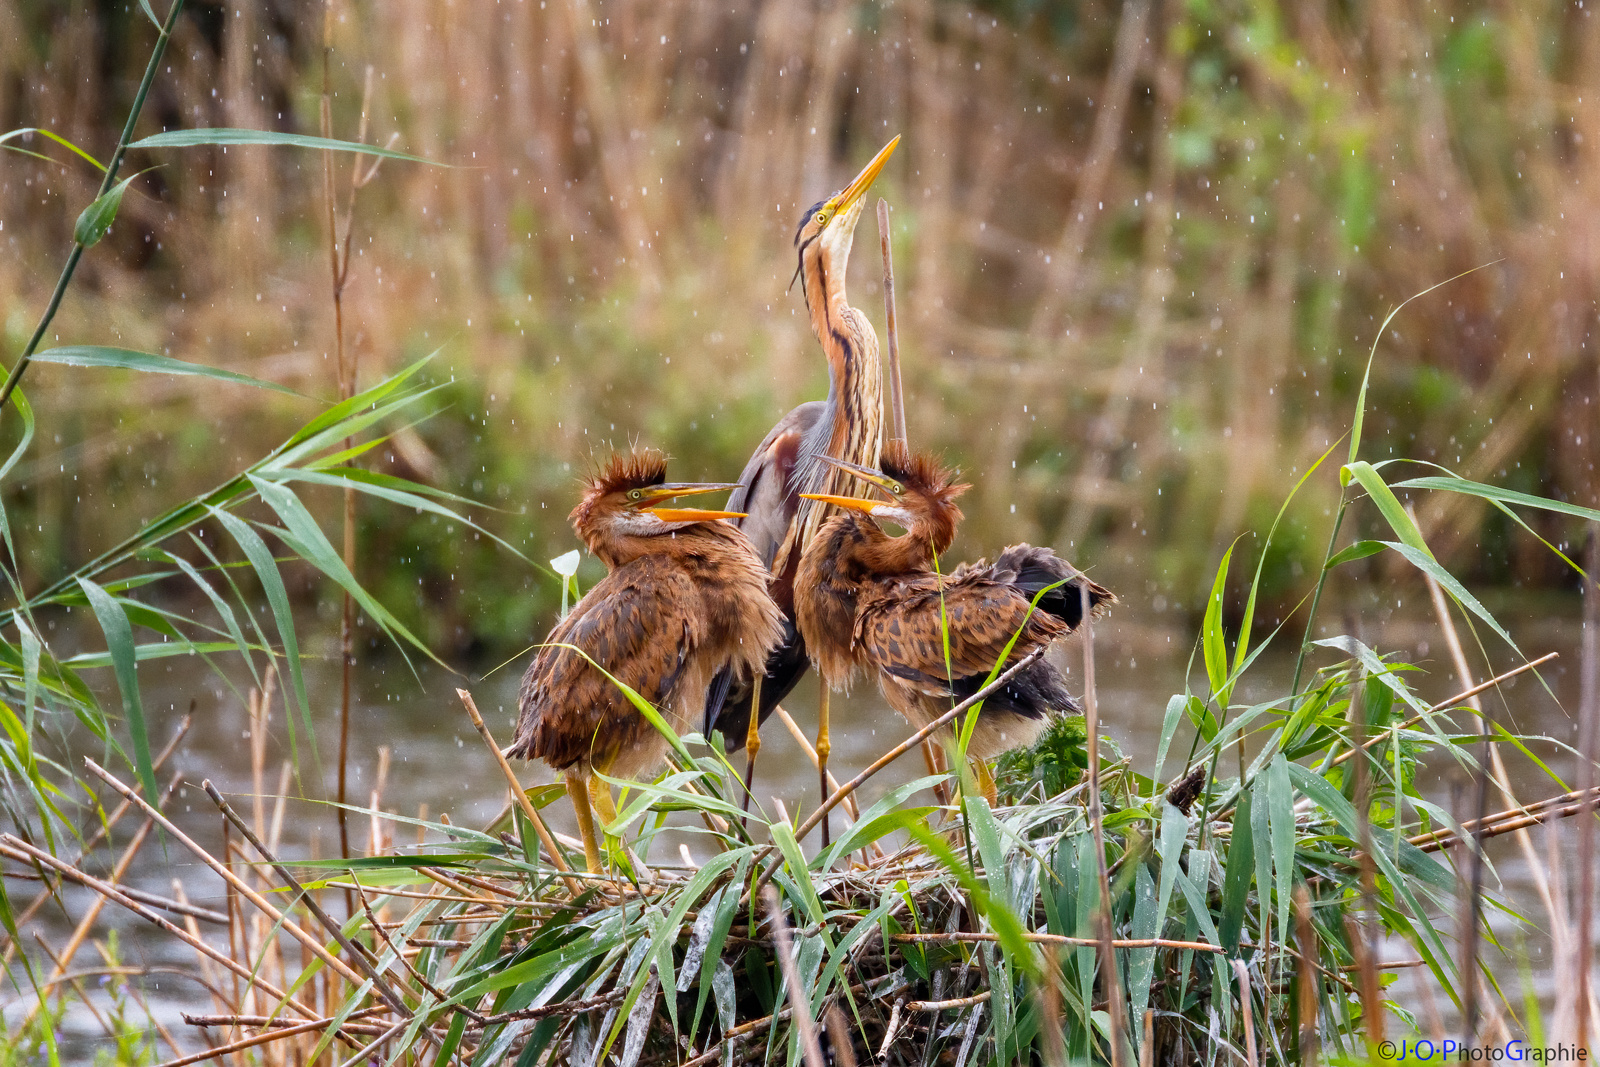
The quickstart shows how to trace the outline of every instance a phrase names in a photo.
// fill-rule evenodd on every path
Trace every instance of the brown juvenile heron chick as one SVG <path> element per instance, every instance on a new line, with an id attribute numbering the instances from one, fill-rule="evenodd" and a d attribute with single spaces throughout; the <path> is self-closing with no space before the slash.
<path id="1" fill-rule="evenodd" d="M 841 191 L 807 209 L 795 233 L 796 267 L 812 329 L 829 362 L 829 390 L 826 400 L 808 402 L 793 409 L 773 427 L 749 461 L 728 506 L 748 513 L 739 523 L 774 578 L 773 596 L 785 614 L 785 639 L 768 662 L 764 676 L 746 684 L 719 677 L 708 699 L 704 733 L 720 728 L 730 751 L 748 747 L 747 787 L 759 747 L 758 727 L 804 675 L 808 658 L 793 625 L 795 575 L 802 551 L 831 509 L 801 497 L 802 493 L 843 493 L 851 484 L 847 477 L 822 462 L 828 457 L 876 467 L 882 438 L 882 382 L 878 340 L 866 315 L 848 304 L 845 283 L 854 230 L 865 203 L 865 196 L 899 143 L 896 136 Z M 826 764 L 829 751 L 827 695 L 825 688 L 819 711 L 818 757 L 826 796 Z"/>
<path id="2" fill-rule="evenodd" d="M 1092 611 L 1116 601 L 1113 596 L 1049 550 L 1019 543 L 1004 550 L 993 564 L 981 560 L 941 575 L 935 563 L 953 540 L 961 513 L 954 500 L 969 487 L 954 483 L 954 474 L 925 453 L 914 456 L 897 443 L 886 449 L 880 471 L 833 461 L 835 466 L 886 491 L 887 501 L 827 495 L 816 497 L 848 510 L 828 520 L 805 551 L 796 583 L 797 623 L 825 685 L 843 689 L 859 667 L 874 673 L 887 702 L 919 729 L 980 689 L 995 671 L 1070 632 L 1082 622 L 1085 591 Z M 986 797 L 994 800 L 994 784 L 984 760 L 1035 741 L 1051 715 L 1078 709 L 1058 669 L 1041 658 L 983 701 L 966 753 Z M 880 522 L 902 526 L 906 533 L 891 537 Z"/>
<path id="3" fill-rule="evenodd" d="M 583 497 L 569 518 L 580 539 L 610 570 L 554 629 L 524 674 L 520 692 L 520 718 L 508 755 L 541 759 L 563 774 L 577 815 L 590 872 L 600 871 L 601 859 L 590 804 L 608 825 L 616 818 L 609 787 L 592 772 L 633 779 L 653 772 L 664 758 L 669 742 L 636 709 L 611 678 L 630 686 L 679 733 L 698 727 L 710 678 L 724 668 L 740 679 L 759 674 L 782 633 L 782 616 L 767 590 L 768 574 L 745 537 L 729 522 L 738 512 L 657 507 L 668 498 L 733 489 L 725 483 L 666 483 L 666 461 L 658 452 L 617 455 L 587 481 Z"/>

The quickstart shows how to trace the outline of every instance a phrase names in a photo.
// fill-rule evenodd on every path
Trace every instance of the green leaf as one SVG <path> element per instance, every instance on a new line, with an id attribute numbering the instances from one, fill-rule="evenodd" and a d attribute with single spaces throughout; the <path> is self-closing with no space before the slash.
<path id="1" fill-rule="evenodd" d="M 105 171 L 105 166 L 73 142 L 47 129 L 30 127 L 12 130 L 0 136 L 0 146 L 15 138 L 24 137 L 29 134 L 37 134 L 58 143 L 88 162 L 101 172 Z M 35 153 L 26 153 L 30 155 L 38 155 Z"/>
<path id="2" fill-rule="evenodd" d="M 1225 710 L 1228 702 L 1228 676 L 1226 648 L 1221 615 L 1227 576 L 1233 546 L 1230 545 L 1219 564 L 1208 599 L 1203 624 L 1202 639 L 1204 663 L 1212 692 L 1216 697 L 1218 709 Z"/>
<path id="3" fill-rule="evenodd" d="M 1351 545 L 1328 559 L 1324 566 L 1323 570 L 1329 570 L 1344 563 L 1372 556 L 1382 551 L 1384 547 L 1383 542 L 1371 540 L 1362 540 Z"/>
<path id="4" fill-rule="evenodd" d="M 299 397 L 304 395 L 286 387 L 239 373 L 176 359 L 158 354 L 120 348 L 100 346 L 62 346 L 37 353 L 32 357 L 34 361 L 68 366 L 110 368 L 177 375 L 205 377 L 234 384 L 249 385 Z"/>
<path id="5" fill-rule="evenodd" d="M 1426 489 L 1453 492 L 1492 501 L 1536 508 L 1593 522 L 1600 522 L 1600 511 L 1568 503 L 1484 484 L 1458 477 L 1420 477 L 1396 483 L 1396 488 Z"/>
<path id="6" fill-rule="evenodd" d="M 149 800 L 153 804 L 159 800 L 147 729 L 139 691 L 135 653 L 131 626 L 124 610 L 102 587 L 80 576 L 77 580 L 94 612 L 106 638 L 134 746 L 136 768 Z"/>
<path id="7" fill-rule="evenodd" d="M 444 667 L 434 653 L 358 583 L 299 498 L 284 485 L 250 475 L 249 480 L 261 497 L 285 523 L 287 530 L 277 532 L 297 553 L 339 584 L 384 631 L 392 639 L 402 638 Z"/>
<path id="8" fill-rule="evenodd" d="M 1266 773 L 1266 792 L 1269 834 L 1274 869 L 1273 882 L 1277 898 L 1276 918 L 1279 944 L 1287 944 L 1289 909 L 1294 873 L 1295 824 L 1294 795 L 1286 757 L 1280 752 L 1271 762 Z"/>
<path id="9" fill-rule="evenodd" d="M 263 540 L 242 518 L 209 504 L 207 510 L 229 533 L 242 549 L 260 581 L 273 613 L 292 682 L 291 690 L 320 775 L 320 759 L 309 709 L 309 704 L 292 612 L 286 590 L 274 559 Z M 290 727 L 291 761 L 298 765 L 297 742 L 293 719 L 287 719 Z"/>
<path id="10" fill-rule="evenodd" d="M 1423 554 L 1432 555 L 1415 523 L 1373 466 L 1365 461 L 1355 461 L 1341 470 L 1341 481 L 1347 483 L 1352 478 L 1364 488 L 1390 526 L 1401 540 Z"/>
<path id="11" fill-rule="evenodd" d="M 1166 755 L 1184 708 L 1185 700 L 1182 695 L 1173 695 L 1168 701 L 1164 717 L 1153 770 L 1151 776 L 1153 781 L 1160 782 Z"/>
<path id="12" fill-rule="evenodd" d="M 74 241 L 85 248 L 92 247 L 101 240 L 112 225 L 127 187 L 140 174 L 135 174 L 119 182 L 84 209 L 74 225 Z"/>
<path id="13" fill-rule="evenodd" d="M 1252 789 L 1246 789 L 1240 795 L 1234 815 L 1231 839 L 1227 855 L 1218 932 L 1221 947 L 1230 958 L 1237 955 L 1253 867 L 1253 836 L 1251 822 L 1251 807 Z"/>
<path id="14" fill-rule="evenodd" d="M 437 166 L 449 165 L 370 144 L 276 131 L 235 128 L 201 128 L 169 131 L 147 137 L 132 143 L 128 147 L 144 149 L 207 146 L 261 145 L 295 147 L 356 153 Z"/>
<path id="15" fill-rule="evenodd" d="M 11 400 L 23 419 L 23 432 L 20 441 L 0 468 L 0 481 L 6 477 L 25 452 L 31 442 L 35 432 L 35 418 L 30 404 L 26 399 L 20 387 L 13 389 Z M 5 538 L 10 541 L 9 527 Z"/>

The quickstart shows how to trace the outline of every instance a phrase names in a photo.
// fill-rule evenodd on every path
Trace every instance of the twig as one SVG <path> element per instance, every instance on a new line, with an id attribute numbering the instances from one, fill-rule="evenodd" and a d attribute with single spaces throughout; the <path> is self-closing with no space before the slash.
<path id="1" fill-rule="evenodd" d="M 464 689 L 455 690 L 477 731 L 493 753 L 511 789 L 512 796 L 534 828 L 557 870 L 566 874 L 570 874 L 570 869 L 563 858 L 556 842 L 536 810 L 528 799 L 524 790 L 501 750 L 495 742 L 475 704 L 470 692 Z M 563 879 L 573 897 L 581 892 L 575 879 L 568 877 Z"/>
<path id="2" fill-rule="evenodd" d="M 997 933 L 952 931 L 939 933 L 898 933 L 890 935 L 890 940 L 896 943 L 941 942 L 994 942 L 999 939 Z M 1111 946 L 1116 949 L 1147 948 L 1163 948 L 1218 953 L 1225 951 L 1222 947 L 1204 942 L 1154 938 L 1139 939 L 1112 939 Z M 1104 944 L 1101 938 L 1085 938 L 1034 932 L 1023 932 L 1020 937 L 1028 942 L 1079 947 L 1095 947 Z"/>
<path id="3" fill-rule="evenodd" d="M 903 1010 L 907 999 L 903 995 L 894 1002 L 876 1058 L 881 1062 L 887 1063 L 892 1046 L 900 1028 Z"/>
<path id="4" fill-rule="evenodd" d="M 85 765 L 93 773 L 126 797 L 130 798 L 150 815 L 169 833 L 217 873 L 232 888 L 299 941 L 315 956 L 355 986 L 363 984 L 363 977 L 323 947 L 320 941 L 275 907 L 157 810 L 127 786 L 91 759 L 85 758 Z"/>
<path id="5" fill-rule="evenodd" d="M 25 860 L 32 859 L 51 867 L 64 876 L 110 899 L 181 940 L 192 948 L 217 962 L 248 983 L 253 983 L 306 1018 L 317 1018 L 316 1013 L 226 954 L 215 949 L 201 939 L 191 935 L 151 909 L 126 896 L 119 888 L 92 876 L 9 834 L 0 834 L 0 853 Z"/>
<path id="6" fill-rule="evenodd" d="M 1581 800 L 1559 807 L 1547 808 L 1518 817 L 1496 822 L 1494 815 L 1481 820 L 1467 820 L 1463 825 L 1473 839 L 1480 841 L 1521 830 L 1527 827 L 1555 819 L 1566 818 L 1591 810 L 1599 793 L 1591 791 L 1589 801 Z M 1454 847 L 1461 840 L 1452 831 L 1434 831 L 1443 835 L 1428 839 L 1418 844 L 1419 849 L 1426 854 Z M 1516 812 L 1506 812 L 1501 815 L 1514 815 Z M 1476 831 L 1481 826 L 1481 832 Z"/>
<path id="7" fill-rule="evenodd" d="M 85 843 L 72 863 L 80 863 L 96 845 L 108 837 L 110 832 L 133 805 L 126 799 L 117 805 Z M 152 771 L 160 771 L 192 726 L 192 715 L 186 714 L 171 738 L 152 763 Z M 37 912 L 54 895 L 54 889 L 48 885 L 14 918 L 14 924 L 19 929 L 28 923 Z M 6 947 L 4 953 L 0 953 L 0 970 L 4 969 L 16 948 L 6 934 Z M 125 892 L 132 896 L 127 887 L 123 887 Z"/>
<path id="8" fill-rule="evenodd" d="M 953 999 L 934 1001 L 910 1001 L 905 1004 L 905 1011 L 921 1013 L 934 1013 L 949 1010 L 958 1010 L 987 1002 L 992 994 L 988 989 L 980 993 L 971 996 Z"/>
<path id="9" fill-rule="evenodd" d="M 811 762 L 814 768 L 819 767 L 818 755 L 810 740 L 788 712 L 780 704 L 774 706 L 773 713 L 800 746 Z M 859 810 L 853 797 L 847 797 L 844 801 L 845 808 L 852 821 L 859 820 Z M 827 773 L 830 792 L 839 788 L 839 783 L 831 771 Z"/>
<path id="10" fill-rule="evenodd" d="M 344 934 L 339 924 L 332 920 L 315 900 L 272 853 L 208 780 L 202 781 L 202 787 L 228 820 L 244 835 L 290 889 L 296 900 L 303 901 L 312 914 L 371 981 L 378 994 L 399 1014 L 409 1019 L 411 1013 L 405 1002 L 367 958 Z"/>
<path id="11" fill-rule="evenodd" d="M 55 959 L 55 969 L 46 981 L 53 981 L 65 974 L 73 958 L 88 936 L 107 901 L 105 897 L 99 897 L 89 907 L 77 925 L 60 954 Z M 147 818 L 135 833 L 121 857 L 113 869 L 108 880 L 113 885 L 121 882 L 153 826 L 153 821 Z M 27 1032 L 44 1003 L 42 998 L 30 1010 L 15 1033 Z M 163 802 L 170 800 L 183 780 L 180 773 L 173 776 L 161 798 Z"/>

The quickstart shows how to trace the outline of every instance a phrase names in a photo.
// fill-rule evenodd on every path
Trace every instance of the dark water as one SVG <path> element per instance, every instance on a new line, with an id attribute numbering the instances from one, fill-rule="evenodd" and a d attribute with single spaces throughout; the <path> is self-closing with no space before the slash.
<path id="1" fill-rule="evenodd" d="M 449 816 L 456 824 L 481 826 L 501 810 L 507 795 L 504 778 L 455 697 L 456 686 L 467 685 L 500 743 L 509 740 L 524 657 L 471 682 L 431 665 L 412 670 L 394 654 L 358 669 L 352 722 L 349 796 L 364 805 L 376 781 L 380 746 L 389 750 L 389 767 L 380 802 L 385 810 L 405 815 Z M 178 822 L 209 848 L 219 845 L 220 817 L 197 785 L 206 777 L 248 811 L 253 793 L 248 715 L 244 703 L 197 660 L 173 659 L 146 671 L 141 680 L 156 745 L 164 742 L 183 713 L 193 707 L 194 725 L 171 765 L 190 783 L 174 807 Z M 1183 689 L 1194 628 L 1186 618 L 1122 610 L 1096 626 L 1096 665 L 1102 730 L 1141 773 L 1150 774 L 1167 699 Z M 1575 744 L 1577 681 L 1579 625 L 1574 615 L 1530 610 L 1505 618 L 1529 659 L 1555 649 L 1562 657 L 1543 673 L 1550 692 L 1528 675 L 1511 683 L 1491 711 L 1521 731 Z M 840 778 L 855 773 L 910 732 L 867 685 L 859 685 L 851 696 L 833 700 L 834 750 L 831 767 Z M 765 728 L 757 795 L 768 810 L 804 816 L 817 801 L 814 766 L 775 719 Z M 1395 612 L 1364 640 L 1430 671 L 1417 685 L 1427 699 L 1440 700 L 1459 691 L 1436 626 L 1431 620 Z M 221 906 L 220 882 L 175 842 L 150 841 L 128 881 L 167 896 L 176 877 L 197 903 Z M 281 853 L 288 857 L 328 855 L 339 847 L 333 809 L 295 798 L 288 802 Z M 190 951 L 113 906 L 101 918 L 123 932 L 123 962 L 192 967 Z M 1499 890 L 1539 928 L 1547 921 L 1522 858 L 1507 836 L 1493 843 Z M 210 997 L 194 983 L 167 974 L 149 978 L 145 988 L 162 1021 L 182 1039 L 181 1010 L 210 1011 Z M 1250 704 L 1287 692 L 1293 668 L 1293 641 L 1283 640 L 1255 663 L 1234 701 Z M 337 704 L 315 703 L 323 796 L 333 796 Z M 265 790 L 274 794 L 288 747 L 281 692 L 272 710 Z M 330 645 L 308 661 L 307 687 L 311 694 L 337 695 L 340 681 Z M 1520 796 L 1532 800 L 1562 791 L 1528 761 L 1508 757 Z M 1524 944 L 1539 999 L 1550 1001 L 1547 938 L 1534 928 Z M 915 751 L 868 783 L 862 801 L 925 773 Z M 1431 800 L 1449 805 L 1455 764 L 1441 760 L 1422 777 Z M 786 704 L 808 735 L 815 727 L 815 682 L 809 678 Z M 100 1033 L 94 1021 L 81 1012 L 69 1020 L 69 1037 L 89 1048 Z M 44 937 L 59 945 L 71 928 L 58 910 L 35 921 Z M 1077 691 L 1082 686 L 1082 648 L 1075 643 L 1057 651 Z M 1172 746 L 1163 778 L 1180 774 L 1190 737 L 1183 732 Z M 319 792 L 313 763 L 302 751 L 305 776 L 289 793 L 309 796 Z M 576 835 L 570 808 L 559 802 L 547 809 L 558 831 Z M 678 839 L 668 833 L 657 844 L 652 860 L 677 864 Z M 1514 989 L 1515 963 L 1488 950 L 1490 965 Z M 1423 971 L 1408 971 L 1394 993 L 1406 1005 L 1421 994 L 1411 984 Z M 1572 760 L 1546 743 L 1536 750 L 1565 776 Z M 352 845 L 360 853 L 368 847 L 368 820 L 352 818 Z M 519 767 L 524 785 L 554 780 L 542 764 Z M 67 891 L 68 909 L 75 919 L 92 900 L 86 891 Z M 1497 671 L 1520 661 L 1508 650 L 1490 649 Z M 1408 945 L 1387 945 L 1388 959 L 1413 956 Z M 23 1011 L 12 1001 L 3 1014 L 11 1022 Z M 1206 688 L 1197 666 L 1196 689 Z"/>

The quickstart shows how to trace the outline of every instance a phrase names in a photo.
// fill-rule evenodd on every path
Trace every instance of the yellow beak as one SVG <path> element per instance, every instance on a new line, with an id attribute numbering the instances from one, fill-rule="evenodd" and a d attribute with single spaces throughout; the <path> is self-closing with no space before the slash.
<path id="1" fill-rule="evenodd" d="M 666 508 L 649 508 L 646 512 L 666 522 L 694 522 L 745 517 L 746 513 L 718 510 Z"/>
<path id="2" fill-rule="evenodd" d="M 884 502 L 859 498 L 822 494 L 800 493 L 801 497 L 835 505 L 841 507 L 866 513 L 870 515 L 876 508 L 889 506 Z"/>
<path id="3" fill-rule="evenodd" d="M 901 139 L 898 135 L 888 143 L 844 189 L 833 198 L 837 210 L 842 211 L 865 194 L 884 167 Z"/>

